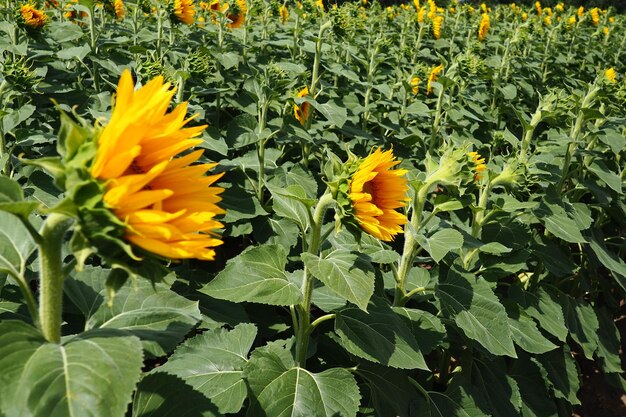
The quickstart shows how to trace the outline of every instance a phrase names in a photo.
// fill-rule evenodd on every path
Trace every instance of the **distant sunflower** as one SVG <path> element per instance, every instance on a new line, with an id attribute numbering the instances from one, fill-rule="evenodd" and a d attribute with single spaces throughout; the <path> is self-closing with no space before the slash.
<path id="1" fill-rule="evenodd" d="M 475 175 L 474 180 L 475 182 L 480 180 L 484 171 L 486 171 L 487 167 L 485 163 L 485 159 L 480 156 L 477 152 L 469 152 L 467 155 L 469 156 L 474 166 Z"/>
<path id="2" fill-rule="evenodd" d="M 408 201 L 407 192 L 409 188 L 406 176 L 407 171 L 403 169 L 391 169 L 401 162 L 395 160 L 392 150 L 383 152 L 378 148 L 360 163 L 350 182 L 349 196 L 352 202 L 355 217 L 362 229 L 373 236 L 384 241 L 393 241 L 396 235 L 403 232 L 402 226 L 408 222 L 406 216 L 395 210 L 406 206 Z"/>
<path id="3" fill-rule="evenodd" d="M 310 106 L 308 102 L 304 102 L 299 105 L 295 104 L 293 106 L 295 118 L 300 122 L 300 124 L 304 126 L 309 116 Z M 298 98 L 302 98 L 308 96 L 310 92 L 306 86 L 296 94 Z"/>
<path id="4" fill-rule="evenodd" d="M 412 92 L 414 94 L 418 94 L 419 90 L 419 84 L 421 80 L 419 77 L 416 76 L 412 77 L 412 78 L 410 83 Z"/>
<path id="5" fill-rule="evenodd" d="M 35 29 L 40 29 L 45 25 L 47 21 L 47 17 L 43 10 L 39 10 L 35 8 L 32 4 L 21 5 L 20 12 L 22 17 L 25 25 L 30 28 Z"/>
<path id="6" fill-rule="evenodd" d="M 167 112 L 174 91 L 160 75 L 135 92 L 130 71 L 125 71 L 119 81 L 115 105 L 108 125 L 102 130 L 97 143 L 97 154 L 90 171 L 92 176 L 105 183 L 104 203 L 125 226 L 124 239 L 145 250 L 172 259 L 194 258 L 206 260 L 213 260 L 215 255 L 214 247 L 223 243 L 214 231 L 223 226 L 214 217 L 225 212 L 217 206 L 222 188 L 212 186 L 223 174 L 204 176 L 215 164 L 193 164 L 203 155 L 202 149 L 182 155 L 186 151 L 201 143 L 202 139 L 195 139 L 207 126 L 183 127 L 194 117 L 186 118 L 187 102 L 181 103 L 172 112 Z"/>
<path id="7" fill-rule="evenodd" d="M 487 34 L 490 28 L 490 18 L 488 14 L 487 13 L 483 13 L 479 27 L 478 37 L 480 41 L 482 41 L 487 38 Z"/>
<path id="8" fill-rule="evenodd" d="M 616 72 L 614 68 L 612 67 L 605 70 L 604 75 L 604 76 L 610 83 L 615 84 L 617 80 L 616 79 Z"/>
<path id="9" fill-rule="evenodd" d="M 228 7 L 226 15 L 231 22 L 226 25 L 232 29 L 236 28 L 240 28 L 245 22 L 247 11 L 247 5 L 246 0 L 236 0 L 233 6 Z"/>
<path id="10" fill-rule="evenodd" d="M 432 69 L 429 75 L 427 83 L 427 94 L 429 94 L 432 92 L 432 88 L 431 83 L 436 81 L 440 72 L 443 70 L 443 63 Z"/>
<path id="11" fill-rule="evenodd" d="M 194 23 L 195 13 L 195 6 L 193 0 L 174 0 L 174 6 L 173 13 L 176 19 L 181 22 L 188 25 Z"/>
<path id="12" fill-rule="evenodd" d="M 442 31 L 442 29 L 444 18 L 443 16 L 438 15 L 434 17 L 433 22 L 433 35 L 435 39 L 440 39 Z"/>
<path id="13" fill-rule="evenodd" d="M 125 15 L 125 6 L 123 0 L 114 0 L 114 6 L 116 17 L 119 19 L 123 19 Z"/>
<path id="14" fill-rule="evenodd" d="M 281 19 L 282 24 L 286 23 L 289 17 L 289 13 L 288 9 L 285 4 L 284 4 L 279 7 L 279 12 Z"/>

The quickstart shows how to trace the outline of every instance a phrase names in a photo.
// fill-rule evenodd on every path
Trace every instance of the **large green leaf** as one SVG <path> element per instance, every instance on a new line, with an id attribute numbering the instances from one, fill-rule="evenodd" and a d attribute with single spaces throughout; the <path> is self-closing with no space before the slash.
<path id="1" fill-rule="evenodd" d="M 562 349 L 555 350 L 542 355 L 538 355 L 532 359 L 539 367 L 543 377 L 552 390 L 556 398 L 564 399 L 573 405 L 578 405 L 580 402 L 576 395 L 580 387 L 580 380 L 578 376 L 578 371 L 576 363 L 572 357 L 569 349 L 566 344 Z"/>
<path id="2" fill-rule="evenodd" d="M 553 398 L 550 397 L 546 384 L 543 378 L 538 365 L 530 360 L 530 356 L 522 352 L 514 364 L 510 374 L 515 380 L 520 390 L 522 401 L 522 417 L 557 417 L 557 409 Z"/>
<path id="3" fill-rule="evenodd" d="M 276 215 L 290 220 L 297 224 L 302 231 L 306 230 L 309 224 L 311 214 L 309 206 L 313 203 L 308 201 L 306 192 L 302 186 L 298 184 L 294 184 L 284 188 L 278 188 L 270 187 L 269 189 L 272 195 L 273 203 L 273 208 Z"/>
<path id="4" fill-rule="evenodd" d="M 203 287 L 200 291 L 210 296 L 235 302 L 254 302 L 275 305 L 294 305 L 300 302 L 302 295 L 300 289 L 288 280 L 285 268 L 287 260 L 287 254 L 284 247 L 276 245 L 263 245 L 249 248 L 234 259 L 229 260 L 224 270 L 219 273 L 210 283 Z"/>
<path id="5" fill-rule="evenodd" d="M 616 281 L 625 292 L 626 290 L 626 263 L 615 254 L 607 249 L 603 241 L 602 235 L 596 231 L 589 241 L 589 246 L 597 258 L 612 274 Z"/>
<path id="6" fill-rule="evenodd" d="M 449 229 L 443 229 L 436 232 L 431 236 L 427 238 L 421 235 L 418 235 L 418 241 L 423 248 L 429 253 L 435 262 L 439 262 L 450 252 L 458 249 L 463 246 L 463 235 L 457 230 L 447 228 Z"/>
<path id="7" fill-rule="evenodd" d="M 17 182 L 0 174 L 0 211 L 5 211 L 14 214 L 23 218 L 27 218 L 30 213 L 38 207 L 39 203 L 35 201 L 24 201 L 23 189 Z"/>
<path id="8" fill-rule="evenodd" d="M 416 412 L 410 416 L 415 417 L 487 417 L 490 415 L 483 412 L 478 406 L 468 391 L 467 387 L 454 380 L 445 392 L 431 391 L 422 391 L 422 396 L 418 396 L 414 408 Z"/>
<path id="9" fill-rule="evenodd" d="M 622 373 L 623 369 L 621 365 L 620 351 L 621 347 L 620 339 L 620 335 L 611 315 L 605 308 L 597 308 L 596 312 L 599 324 L 598 335 L 598 344 L 597 355 L 601 358 L 604 371 L 612 373 Z"/>
<path id="10" fill-rule="evenodd" d="M 127 332 L 113 329 L 100 329 L 83 333 L 67 339 L 61 344 L 48 343 L 36 329 L 22 322 L 7 321 L 0 324 L 0 414 L 9 417 L 60 417 L 75 416 L 98 417 L 124 417 L 135 386 L 139 379 L 142 363 L 142 346 L 138 339 Z"/>
<path id="11" fill-rule="evenodd" d="M 532 318 L 522 311 L 520 311 L 518 306 L 513 303 L 507 304 L 508 321 L 514 342 L 528 353 L 541 354 L 557 348 L 558 347 L 549 340 L 540 332 Z"/>
<path id="12" fill-rule="evenodd" d="M 358 253 L 340 249 L 336 249 L 321 257 L 307 253 L 301 255 L 305 265 L 311 272 L 316 277 L 340 296 L 365 310 L 374 290 L 374 275 L 372 265 Z"/>
<path id="13" fill-rule="evenodd" d="M 356 371 L 358 375 L 365 379 L 370 390 L 377 417 L 408 417 L 410 414 L 411 403 L 418 394 L 418 391 L 413 387 L 404 371 L 383 366 L 364 361 L 363 363 L 359 364 Z"/>
<path id="14" fill-rule="evenodd" d="M 493 417 L 506 417 L 519 415 L 522 406 L 522 402 L 518 386 L 514 379 L 506 374 L 506 365 L 502 357 L 490 362 L 475 360 L 472 363 L 471 379 L 472 381 L 472 391 L 476 393 L 476 401 L 482 410 Z"/>
<path id="15" fill-rule="evenodd" d="M 580 231 L 585 229 L 577 220 L 571 206 L 559 199 L 553 189 L 549 189 L 544 199 L 540 204 L 533 212 L 542 222 L 547 230 L 559 238 L 571 243 L 582 243 L 586 241 Z"/>
<path id="16" fill-rule="evenodd" d="M 504 355 L 516 357 L 515 351 L 505 309 L 499 301 L 488 283 L 483 279 L 454 269 L 450 269 L 445 279 L 440 281 L 437 286 L 435 294 L 441 303 L 441 309 L 447 316 L 452 318 L 465 335 L 479 343 L 494 355 Z"/>
<path id="17" fill-rule="evenodd" d="M 335 321 L 335 331 L 339 335 L 342 346 L 349 352 L 356 356 L 391 367 L 407 369 L 428 369 L 419 345 L 407 324 L 404 317 L 393 310 L 383 298 L 373 298 L 368 307 L 368 312 L 355 308 L 347 308 L 338 312 Z"/>
<path id="18" fill-rule="evenodd" d="M 153 373 L 167 373 L 178 377 L 187 384 L 206 397 L 217 407 L 220 413 L 235 413 L 239 411 L 247 395 L 246 385 L 242 376 L 244 367 L 247 362 L 247 357 L 256 335 L 256 327 L 251 324 L 240 324 L 230 331 L 219 329 L 209 331 L 188 340 L 177 349 L 167 363 L 155 369 Z M 184 408 L 186 404 L 174 396 L 163 398 L 164 402 L 178 403 L 179 407 Z"/>
<path id="19" fill-rule="evenodd" d="M 598 335 L 599 327 L 598 318 L 592 306 L 581 300 L 575 299 L 568 295 L 561 293 L 557 296 L 564 310 L 566 323 L 572 339 L 582 347 L 584 355 L 591 361 L 598 347 Z"/>
<path id="20" fill-rule="evenodd" d="M 320 373 L 314 373 L 295 365 L 290 352 L 273 344 L 254 351 L 245 367 L 244 374 L 252 394 L 251 403 L 247 415 L 251 417 L 261 416 L 268 417 L 308 417 L 312 416 L 321 417 L 352 417 L 356 416 L 360 399 L 359 389 L 354 378 L 350 372 L 341 368 L 328 369 Z"/>
<path id="21" fill-rule="evenodd" d="M 533 292 L 524 290 L 520 287 L 516 285 L 510 288 L 509 295 L 510 299 L 518 303 L 524 312 L 537 321 L 542 329 L 555 336 L 561 341 L 565 341 L 568 331 L 565 322 L 563 311 L 559 303 L 552 298 L 551 295 L 541 288 Z"/>
<path id="22" fill-rule="evenodd" d="M 394 311 L 407 318 L 410 329 L 420 347 L 421 352 L 425 355 L 429 353 L 442 343 L 446 335 L 445 327 L 439 318 L 427 311 L 402 307 L 393 307 Z"/>
<path id="23" fill-rule="evenodd" d="M 17 217 L 9 213 L 0 211 L 0 272 L 5 272 L 10 274 L 15 277 L 19 277 L 23 275 L 28 257 L 32 254 L 36 246 L 31 236 L 26 228 Z"/>
<path id="24" fill-rule="evenodd" d="M 159 283 L 153 284 L 147 280 L 141 279 L 125 285 L 118 290 L 110 305 L 107 301 L 107 290 L 105 283 L 110 271 L 97 267 L 86 267 L 84 270 L 67 279 L 64 288 L 66 294 L 85 316 L 87 329 L 104 328 L 112 328 L 126 330 L 136 335 L 141 339 L 145 349 L 153 356 L 161 356 L 171 351 L 201 319 L 198 303 L 187 299 L 170 290 L 166 285 Z"/>

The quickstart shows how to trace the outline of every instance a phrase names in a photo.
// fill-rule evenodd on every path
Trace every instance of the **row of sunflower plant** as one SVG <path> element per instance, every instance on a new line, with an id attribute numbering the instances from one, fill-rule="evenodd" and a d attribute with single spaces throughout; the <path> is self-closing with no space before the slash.
<path id="1" fill-rule="evenodd" d="M 625 389 L 618 328 L 626 288 L 624 166 L 626 134 L 626 18 L 609 10 L 533 5 L 481 6 L 431 0 L 386 7 L 368 0 L 337 5 L 323 1 L 87 1 L 5 2 L 0 5 L 0 331 L 0 416 L 374 416 L 569 416 L 580 403 L 581 364 L 595 368 L 613 387 Z"/>

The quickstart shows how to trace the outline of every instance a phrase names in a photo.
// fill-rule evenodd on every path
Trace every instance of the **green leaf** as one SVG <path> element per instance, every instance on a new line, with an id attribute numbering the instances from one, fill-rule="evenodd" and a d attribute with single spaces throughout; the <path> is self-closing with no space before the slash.
<path id="1" fill-rule="evenodd" d="M 177 376 L 165 373 L 149 373 L 139 383 L 133 402 L 132 417 L 219 417 L 223 416 L 212 402 Z"/>
<path id="2" fill-rule="evenodd" d="M 89 331 L 68 339 L 61 344 L 47 343 L 36 329 L 22 322 L 7 321 L 0 323 L 0 377 L 0 414 L 11 416 L 54 417 L 79 416 L 123 417 L 140 376 L 142 361 L 142 349 L 140 341 L 126 332 L 112 329 Z"/>
<path id="3" fill-rule="evenodd" d="M 373 298 L 368 307 L 368 312 L 355 308 L 347 308 L 338 312 L 335 321 L 335 331 L 339 335 L 342 347 L 355 356 L 388 366 L 396 368 L 409 369 L 428 369 L 419 345 L 407 324 L 404 317 L 392 310 L 385 300 L 380 298 Z"/>
<path id="4" fill-rule="evenodd" d="M 253 397 L 247 415 L 253 417 L 262 415 L 266 417 L 281 417 L 285 416 L 296 417 L 355 417 L 357 413 L 360 399 L 360 393 L 356 382 L 350 372 L 341 368 L 332 368 L 319 373 L 314 373 L 302 368 L 295 366 L 289 352 L 274 345 L 270 345 L 254 351 L 244 371 L 247 380 Z"/>
<path id="5" fill-rule="evenodd" d="M 428 238 L 418 235 L 418 241 L 429 253 L 435 262 L 439 263 L 449 252 L 454 251 L 461 248 L 464 240 L 462 234 L 458 231 L 454 229 L 443 229 L 438 231 Z"/>
<path id="6" fill-rule="evenodd" d="M 294 305 L 300 302 L 302 295 L 300 289 L 288 280 L 285 268 L 287 260 L 287 253 L 284 247 L 276 245 L 263 245 L 247 249 L 235 258 L 229 260 L 225 268 L 210 282 L 199 291 L 215 298 L 238 302 L 244 301 L 275 305 Z"/>
<path id="7" fill-rule="evenodd" d="M 546 197 L 537 208 L 533 212 L 544 225 L 546 229 L 557 237 L 571 243 L 584 243 L 586 240 L 581 233 L 581 229 L 574 219 L 569 216 L 567 211 L 560 205 Z"/>
<path id="8" fill-rule="evenodd" d="M 27 120 L 32 116 L 36 109 L 36 107 L 30 104 L 26 104 L 16 110 L 12 110 L 5 115 L 0 118 L 0 122 L 2 123 L 2 131 L 6 133 L 11 131 L 20 124 Z"/>
<path id="9" fill-rule="evenodd" d="M 365 379 L 370 390 L 377 417 L 408 417 L 410 412 L 410 406 L 418 392 L 411 384 L 405 372 L 397 369 L 390 368 L 364 361 L 358 365 L 356 372 L 361 378 Z"/>
<path id="10" fill-rule="evenodd" d="M 293 184 L 285 188 L 269 188 L 273 199 L 273 208 L 276 215 L 294 221 L 300 228 L 300 230 L 306 230 L 309 224 L 310 210 L 306 193 L 303 187 L 297 184 Z"/>
<path id="11" fill-rule="evenodd" d="M 452 318 L 466 336 L 476 341 L 494 355 L 504 355 L 516 357 L 514 345 L 505 310 L 487 282 L 470 274 L 450 269 L 445 279 L 440 281 L 436 288 L 435 295 L 441 303 L 441 309 L 445 315 Z"/>
<path id="12" fill-rule="evenodd" d="M 307 253 L 303 253 L 301 256 L 306 267 L 310 270 L 312 274 L 340 296 L 365 310 L 372 295 L 374 290 L 374 275 L 372 266 L 358 253 L 340 249 L 336 249 L 322 257 Z"/>
<path id="13" fill-rule="evenodd" d="M 307 101 L 327 119 L 330 123 L 335 125 L 339 129 L 343 127 L 343 126 L 347 120 L 347 111 L 345 107 L 330 102 L 322 104 L 319 103 L 314 100 L 309 98 Z"/>
<path id="14" fill-rule="evenodd" d="M 412 417 L 488 417 L 489 415 L 482 412 L 468 392 L 468 388 L 454 380 L 445 392 L 431 391 L 422 391 L 422 396 L 417 397 L 416 405 L 414 406 L 415 414 L 411 414 Z"/>
<path id="15" fill-rule="evenodd" d="M 621 364 L 620 352 L 621 346 L 620 339 L 620 335 L 611 315 L 605 308 L 596 308 L 596 313 L 599 321 L 598 338 L 598 345 L 597 356 L 602 359 L 603 371 L 611 373 L 622 373 L 623 371 Z"/>
<path id="16" fill-rule="evenodd" d="M 506 364 L 502 357 L 490 362 L 486 362 L 475 360 L 472 363 L 472 370 L 471 374 L 472 386 L 472 391 L 477 392 L 476 401 L 483 411 L 487 412 L 493 417 L 507 417 L 519 415 L 519 412 L 522 406 L 522 402 L 518 386 L 513 378 L 506 374 Z"/>
<path id="17" fill-rule="evenodd" d="M 39 203 L 35 201 L 24 201 L 24 197 L 22 187 L 15 181 L 0 174 L 0 210 L 14 214 L 24 219 L 27 219 L 28 215 L 38 207 Z"/>
<path id="18" fill-rule="evenodd" d="M 252 324 L 240 324 L 230 331 L 219 329 L 209 331 L 188 340 L 178 347 L 167 363 L 155 369 L 152 373 L 159 373 L 164 372 L 176 376 L 209 399 L 218 409 L 220 413 L 235 413 L 239 411 L 247 395 L 246 385 L 243 379 L 243 368 L 247 362 L 247 357 L 256 336 L 256 327 Z M 177 403 L 182 409 L 186 406 L 175 397 L 166 397 L 163 401 Z"/>
<path id="19" fill-rule="evenodd" d="M 35 249 L 36 245 L 27 229 L 17 217 L 12 214 L 0 211 L 0 272 L 5 272 L 10 274 L 15 277 L 19 277 L 23 275 L 26 265 L 27 260 Z"/>
<path id="20" fill-rule="evenodd" d="M 407 318 L 410 329 L 420 347 L 422 354 L 428 354 L 438 346 L 442 344 L 446 335 L 446 331 L 444 326 L 440 319 L 427 311 L 402 307 L 393 307 L 394 311 Z"/>
<path id="21" fill-rule="evenodd" d="M 530 360 L 530 356 L 522 352 L 519 357 L 514 363 L 510 374 L 516 382 L 519 388 L 522 400 L 522 417 L 557 417 L 557 409 L 554 401 L 550 396 L 539 367 L 536 363 Z"/>
<path id="22" fill-rule="evenodd" d="M 593 360 L 593 356 L 598 347 L 598 340 L 599 322 L 593 307 L 581 300 L 578 300 L 560 292 L 558 298 L 565 313 L 565 321 L 571 336 L 582 348 L 584 354 L 587 359 Z"/>
<path id="23" fill-rule="evenodd" d="M 576 396 L 581 384 L 578 375 L 578 371 L 576 363 L 572 357 L 566 344 L 562 349 L 555 350 L 545 354 L 533 357 L 532 361 L 536 363 L 540 368 L 541 374 L 551 388 L 556 398 L 564 399 L 573 405 L 580 405 L 580 401 Z"/>
<path id="24" fill-rule="evenodd" d="M 532 318 L 525 313 L 519 310 L 518 306 L 511 303 L 510 307 L 507 308 L 508 315 L 508 323 L 511 329 L 512 337 L 516 344 L 529 353 L 542 354 L 557 348 L 558 347 L 542 335 L 542 334 L 537 328 Z"/>
<path id="25" fill-rule="evenodd" d="M 600 159 L 596 159 L 589 165 L 588 169 L 593 173 L 601 180 L 605 183 L 612 189 L 621 195 L 622 193 L 622 181 L 619 175 L 611 171 L 607 165 Z"/>
<path id="26" fill-rule="evenodd" d="M 604 244 L 602 235 L 594 231 L 593 236 L 589 241 L 589 246 L 601 264 L 605 266 L 612 274 L 616 281 L 625 292 L 626 290 L 626 263 L 614 253 L 608 250 Z"/>
<path id="27" fill-rule="evenodd" d="M 561 341 L 564 342 L 568 333 L 562 308 L 546 291 L 540 288 L 533 292 L 523 290 L 520 286 L 515 285 L 510 287 L 509 294 L 510 299 L 518 303 L 524 312 L 537 321 L 542 329 L 555 336 Z"/>
<path id="28" fill-rule="evenodd" d="M 107 296 L 106 280 L 111 270 L 88 266 L 84 270 L 67 279 L 64 288 L 66 294 L 85 316 L 87 329 L 107 328 L 127 330 L 141 339 L 145 349 L 153 356 L 162 356 L 171 351 L 185 336 L 201 318 L 198 303 L 187 299 L 170 290 L 166 285 L 159 283 L 154 284 L 143 278 L 122 286 L 117 292 L 110 305 L 106 302 Z"/>

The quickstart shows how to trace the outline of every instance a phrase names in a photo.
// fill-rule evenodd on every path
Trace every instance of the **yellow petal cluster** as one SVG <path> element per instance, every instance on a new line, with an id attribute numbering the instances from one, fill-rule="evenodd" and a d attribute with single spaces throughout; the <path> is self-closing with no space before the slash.
<path id="1" fill-rule="evenodd" d="M 34 29 L 38 29 L 44 26 L 47 20 L 47 16 L 45 14 L 43 10 L 37 10 L 34 6 L 30 4 L 20 6 L 20 12 L 26 26 Z"/>
<path id="2" fill-rule="evenodd" d="M 599 9 L 597 8 L 592 8 L 589 13 L 591 17 L 592 23 L 594 25 L 598 25 L 600 19 L 599 14 Z"/>
<path id="3" fill-rule="evenodd" d="M 281 19 L 282 24 L 286 23 L 289 17 L 289 12 L 287 7 L 284 4 L 279 7 L 279 11 Z"/>
<path id="4" fill-rule="evenodd" d="M 350 182 L 350 191 L 349 196 L 352 204 L 356 219 L 363 230 L 382 241 L 393 241 L 396 235 L 403 232 L 402 226 L 408 222 L 406 216 L 396 210 L 406 206 L 408 201 L 407 192 L 409 188 L 406 176 L 407 171 L 403 169 L 391 169 L 401 162 L 395 160 L 392 150 L 384 152 L 378 148 L 360 163 Z"/>
<path id="5" fill-rule="evenodd" d="M 217 206 L 222 188 L 212 186 L 223 174 L 205 176 L 206 172 L 217 164 L 194 164 L 203 154 L 202 150 L 185 153 L 191 148 L 203 142 L 197 138 L 207 126 L 183 127 L 194 117 L 186 118 L 187 102 L 181 103 L 169 113 L 168 108 L 174 92 L 160 75 L 135 92 L 131 73 L 127 69 L 120 78 L 115 104 L 110 121 L 99 136 L 97 155 L 91 169 L 92 176 L 105 182 L 104 202 L 126 226 L 124 238 L 136 246 L 164 257 L 175 259 L 192 258 L 211 260 L 215 257 L 214 247 L 223 243 L 214 231 L 223 226 L 214 217 L 225 212 Z"/>
<path id="6" fill-rule="evenodd" d="M 485 39 L 490 28 L 490 18 L 488 14 L 487 13 L 483 13 L 480 24 L 478 33 L 478 37 L 481 42 Z"/>
<path id="7" fill-rule="evenodd" d="M 174 14 L 176 18 L 181 22 L 189 25 L 194 23 L 195 13 L 195 6 L 193 0 L 174 0 Z"/>
<path id="8" fill-rule="evenodd" d="M 240 28 L 245 22 L 247 11 L 248 10 L 246 0 L 235 0 L 235 7 L 229 7 L 226 15 L 230 22 L 226 25 L 232 29 L 236 28 Z"/>
<path id="9" fill-rule="evenodd" d="M 612 67 L 605 70 L 604 75 L 604 76 L 609 82 L 613 84 L 617 82 L 616 77 L 617 75 L 615 69 Z"/>
<path id="10" fill-rule="evenodd" d="M 420 78 L 415 76 L 414 78 L 413 76 L 410 83 L 412 91 L 413 94 L 417 94 L 419 91 L 419 84 L 421 81 L 421 79 Z"/>
<path id="11" fill-rule="evenodd" d="M 123 0 L 114 0 L 114 6 L 116 17 L 119 19 L 123 19 L 125 15 L 125 6 Z"/>
<path id="12" fill-rule="evenodd" d="M 478 153 L 479 152 L 469 152 L 468 155 L 470 157 L 471 161 L 474 165 L 474 170 L 476 173 L 474 179 L 474 181 L 478 181 L 482 178 L 482 174 L 487 168 L 485 163 L 485 159 L 481 157 Z"/>
<path id="13" fill-rule="evenodd" d="M 434 17 L 433 22 L 433 35 L 435 39 L 440 39 L 442 31 L 442 27 L 444 18 L 443 16 L 438 15 Z"/>
<path id="14" fill-rule="evenodd" d="M 429 94 L 432 92 L 432 88 L 431 83 L 436 81 L 440 72 L 443 70 L 443 63 L 432 69 L 429 75 L 427 83 L 427 94 Z"/>
<path id="15" fill-rule="evenodd" d="M 310 106 L 308 102 L 304 102 L 300 105 L 294 104 L 293 108 L 294 112 L 294 116 L 300 123 L 300 124 L 304 126 L 309 116 Z M 306 86 L 298 92 L 297 95 L 298 98 L 302 98 L 308 96 L 310 92 Z"/>

